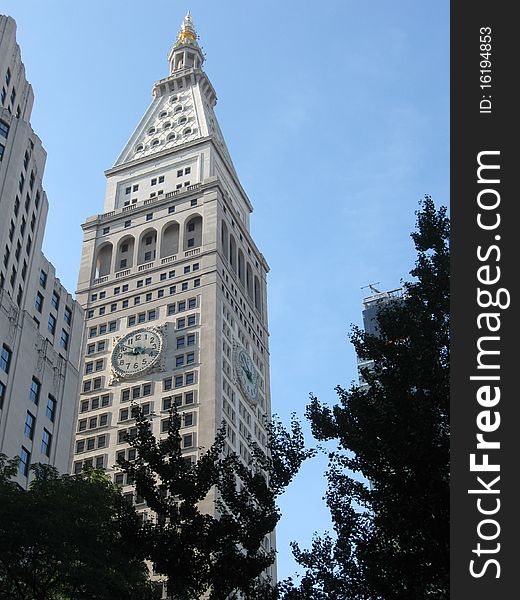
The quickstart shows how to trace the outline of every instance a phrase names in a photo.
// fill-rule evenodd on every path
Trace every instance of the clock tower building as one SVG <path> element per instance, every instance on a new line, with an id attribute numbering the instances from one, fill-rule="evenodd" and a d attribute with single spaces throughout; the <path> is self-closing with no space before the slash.
<path id="1" fill-rule="evenodd" d="M 226 451 L 238 453 L 247 463 L 250 439 L 266 447 L 265 418 L 271 415 L 266 287 L 267 263 L 250 236 L 249 219 L 253 208 L 239 180 L 214 113 L 217 98 L 211 82 L 202 69 L 204 59 L 189 13 L 169 55 L 169 75 L 154 85 L 152 102 L 112 168 L 108 169 L 104 212 L 86 219 L 77 297 L 85 312 L 86 322 L 78 416 L 72 471 L 78 472 L 87 465 L 102 467 L 146 513 L 146 509 L 116 465 L 119 455 L 131 459 L 134 451 L 125 440 L 136 429 L 131 407 L 136 403 L 149 415 L 155 436 L 166 435 L 169 407 L 177 405 L 182 421 L 182 442 L 185 455 L 193 461 L 214 442 L 217 429 L 225 422 L 227 433 Z M 204 510 L 214 511 L 214 498 L 206 499 Z M 266 546 L 275 545 L 273 533 Z"/>

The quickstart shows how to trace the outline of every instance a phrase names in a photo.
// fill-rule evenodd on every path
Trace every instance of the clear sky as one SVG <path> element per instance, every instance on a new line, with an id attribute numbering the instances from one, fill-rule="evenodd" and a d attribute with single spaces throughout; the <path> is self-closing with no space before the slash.
<path id="1" fill-rule="evenodd" d="M 0 10 L 16 19 L 23 60 L 36 96 L 32 124 L 49 154 L 43 183 L 51 202 L 44 248 L 67 289 L 75 291 L 82 238 L 81 222 L 103 210 L 104 170 L 110 168 L 150 102 L 152 83 L 168 74 L 167 56 L 186 11 L 190 9 L 206 58 L 205 69 L 218 93 L 217 115 L 241 181 L 253 204 L 252 235 L 271 267 L 268 283 L 273 408 L 286 422 L 292 411 L 302 416 L 310 391 L 327 401 L 334 401 L 336 384 L 347 386 L 356 378 L 356 358 L 347 337 L 351 323 L 361 324 L 362 287 L 378 281 L 380 289 L 396 288 L 412 267 L 415 255 L 409 234 L 414 225 L 418 199 L 429 193 L 437 203 L 449 203 L 449 1 L 332 0 L 319 3 L 300 0 L 200 0 L 139 2 L 134 0 L 3 0 Z M 279 576 L 286 577 L 296 570 L 289 546 L 291 539 L 308 546 L 313 532 L 330 528 L 328 513 L 323 503 L 325 458 L 319 457 L 308 463 L 280 502 L 283 517 L 277 530 Z"/>

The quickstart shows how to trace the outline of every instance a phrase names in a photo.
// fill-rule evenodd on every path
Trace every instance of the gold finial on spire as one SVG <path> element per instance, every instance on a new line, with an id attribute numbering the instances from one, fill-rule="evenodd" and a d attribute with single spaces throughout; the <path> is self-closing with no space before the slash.
<path id="1" fill-rule="evenodd" d="M 180 32 L 179 32 L 175 46 L 186 45 L 186 44 L 191 45 L 198 46 L 197 39 L 197 35 L 193 26 L 192 19 L 190 11 L 188 11 L 181 26 Z"/>

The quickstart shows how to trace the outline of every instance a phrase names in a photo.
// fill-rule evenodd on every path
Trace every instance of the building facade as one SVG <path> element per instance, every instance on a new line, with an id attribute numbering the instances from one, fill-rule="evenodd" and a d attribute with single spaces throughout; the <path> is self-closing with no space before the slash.
<path id="1" fill-rule="evenodd" d="M 268 265 L 252 239 L 248 223 L 253 208 L 240 183 L 213 110 L 217 99 L 210 81 L 202 68 L 204 60 L 189 13 L 169 56 L 169 75 L 154 85 L 152 102 L 112 168 L 107 171 L 106 195 L 103 213 L 86 219 L 77 297 L 86 314 L 86 335 L 83 346 L 82 379 L 73 466 L 74 473 L 89 465 L 103 467 L 130 498 L 134 491 L 116 465 L 119 456 L 131 459 L 134 451 L 125 440 L 135 429 L 131 406 L 135 402 L 149 415 L 155 436 L 166 435 L 169 407 L 176 404 L 182 419 L 182 441 L 185 455 L 195 461 L 200 452 L 210 447 L 222 422 L 227 427 L 227 448 L 248 461 L 250 438 L 266 448 L 265 418 L 270 418 L 269 367 L 266 279 Z M 204 510 L 214 512 L 214 498 L 207 499 Z M 266 547 L 274 545 L 274 533 L 265 541 Z"/>
<path id="2" fill-rule="evenodd" d="M 362 304 L 363 306 L 362 314 L 364 331 L 368 334 L 378 336 L 378 325 L 377 316 L 380 309 L 387 304 L 392 301 L 402 298 L 403 294 L 403 288 L 398 288 L 382 292 L 370 285 L 372 294 L 363 298 Z M 362 387 L 368 386 L 362 372 L 365 369 L 372 370 L 374 362 L 372 359 L 364 359 L 358 356 L 357 362 L 358 366 L 359 385 Z"/>
<path id="3" fill-rule="evenodd" d="M 31 126 L 30 117 L 34 98 L 31 86 L 26 79 L 19 46 L 16 42 L 16 24 L 11 17 L 0 16 L 0 250 L 2 258 L 0 271 L 0 451 L 10 457 L 20 457 L 18 481 L 24 488 L 28 484 L 30 463 L 40 462 L 56 466 L 60 472 L 68 472 L 69 468 L 76 416 L 79 375 L 78 369 L 83 325 L 83 312 L 56 276 L 55 269 L 41 252 L 48 209 L 48 199 L 41 185 L 47 155 Z"/>

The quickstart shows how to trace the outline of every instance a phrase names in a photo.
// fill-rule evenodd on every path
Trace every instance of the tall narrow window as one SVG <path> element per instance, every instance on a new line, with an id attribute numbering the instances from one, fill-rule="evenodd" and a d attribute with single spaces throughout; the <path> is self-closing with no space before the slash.
<path id="1" fill-rule="evenodd" d="M 29 393 L 29 397 L 30 401 L 37 405 L 38 405 L 39 401 L 41 386 L 40 382 L 35 378 L 33 377 L 32 379 L 30 388 Z"/>
<path id="2" fill-rule="evenodd" d="M 9 373 L 12 351 L 5 344 L 2 346 L 2 350 L 0 354 L 0 367 L 5 373 Z"/>
<path id="3" fill-rule="evenodd" d="M 29 471 L 30 463 L 30 457 L 31 457 L 30 453 L 26 448 L 22 446 L 20 454 L 20 461 L 18 467 L 19 471 L 23 476 L 27 476 Z"/>
<path id="4" fill-rule="evenodd" d="M 51 444 L 52 440 L 52 436 L 49 431 L 48 432 L 45 428 L 43 431 L 41 447 L 41 453 L 48 457 L 50 456 Z"/>
<path id="5" fill-rule="evenodd" d="M 55 419 L 56 409 L 56 400 L 53 396 L 49 394 L 47 402 L 46 411 L 46 415 L 52 423 Z"/>

